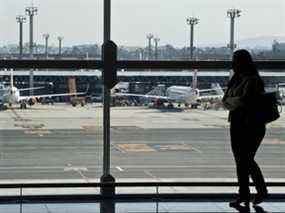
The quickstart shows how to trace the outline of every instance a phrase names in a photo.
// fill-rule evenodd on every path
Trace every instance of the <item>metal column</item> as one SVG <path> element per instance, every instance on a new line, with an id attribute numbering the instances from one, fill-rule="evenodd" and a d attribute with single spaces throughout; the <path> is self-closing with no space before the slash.
<path id="1" fill-rule="evenodd" d="M 104 73 L 106 73 L 106 70 L 103 70 L 104 85 L 103 90 L 104 95 L 103 104 L 103 140 L 104 144 L 103 153 L 103 176 L 101 177 L 101 181 L 102 183 L 111 182 L 115 182 L 115 181 L 114 177 L 110 174 L 110 97 L 110 88 L 105 84 L 106 76 Z M 111 0 L 104 0 L 104 44 L 110 41 L 111 36 Z M 104 196 L 111 196 L 115 194 L 115 188 L 113 187 L 101 187 L 101 194 Z"/>

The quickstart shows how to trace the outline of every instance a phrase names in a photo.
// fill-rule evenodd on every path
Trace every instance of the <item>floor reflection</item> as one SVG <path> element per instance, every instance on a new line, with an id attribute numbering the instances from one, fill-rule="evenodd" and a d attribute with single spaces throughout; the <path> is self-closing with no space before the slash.
<path id="1" fill-rule="evenodd" d="M 58 204 L 52 203 L 42 204 L 22 204 L 24 205 L 16 204 L 6 204 L 0 205 L 0 212 L 11 213 L 79 213 L 77 212 L 84 213 L 186 213 L 190 213 L 209 212 L 213 213 L 217 212 L 221 212 L 225 213 L 230 212 L 234 212 L 249 213 L 253 212 L 260 213 L 264 213 L 285 212 L 285 202 L 272 202 L 264 203 L 258 206 L 250 206 L 250 210 L 242 207 L 230 208 L 227 202 L 184 202 L 137 202 L 115 202 L 112 200 L 105 200 L 105 201 L 90 203 L 74 203 Z"/>

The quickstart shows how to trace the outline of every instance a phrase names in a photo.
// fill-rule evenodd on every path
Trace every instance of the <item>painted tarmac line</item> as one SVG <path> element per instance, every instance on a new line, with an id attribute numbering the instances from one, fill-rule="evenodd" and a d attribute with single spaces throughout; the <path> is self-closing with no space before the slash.
<path id="1" fill-rule="evenodd" d="M 145 171 L 143 172 L 152 178 L 158 180 L 159 180 L 161 179 L 151 173 L 151 172 L 147 170 L 143 170 Z"/>
<path id="2" fill-rule="evenodd" d="M 118 146 L 113 143 L 111 143 L 111 147 L 112 146 L 119 151 L 124 154 L 127 154 L 127 152 Z"/>
<path id="3" fill-rule="evenodd" d="M 121 172 L 125 171 L 123 170 L 125 169 L 120 168 L 122 167 L 116 166 L 116 170 L 117 169 Z"/>
<path id="4" fill-rule="evenodd" d="M 199 149 L 192 146 L 192 149 L 197 152 L 201 154 L 203 154 L 203 152 Z"/>

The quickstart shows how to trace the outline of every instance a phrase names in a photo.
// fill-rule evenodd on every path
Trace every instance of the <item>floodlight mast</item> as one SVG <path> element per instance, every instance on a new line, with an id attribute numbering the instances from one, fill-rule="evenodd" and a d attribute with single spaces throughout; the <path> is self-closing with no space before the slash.
<path id="1" fill-rule="evenodd" d="M 234 41 L 234 32 L 235 32 L 234 30 L 235 18 L 237 18 L 241 16 L 240 13 L 241 15 L 241 10 L 237 9 L 229 9 L 227 12 L 227 16 L 229 17 L 231 22 L 230 23 L 230 42 L 228 46 L 230 48 L 231 52 L 231 57 L 232 57 L 234 50 L 236 47 L 236 45 Z"/>
<path id="2" fill-rule="evenodd" d="M 151 42 L 154 37 L 153 34 L 149 34 L 147 35 L 148 43 L 148 60 L 151 60 L 152 56 L 152 46 Z"/>
<path id="3" fill-rule="evenodd" d="M 47 32 L 46 34 L 43 34 L 43 38 L 45 39 L 45 57 L 48 58 L 48 41 L 50 36 Z"/>
<path id="4" fill-rule="evenodd" d="M 59 54 L 58 52 L 60 58 L 61 56 L 62 50 L 61 52 L 62 48 L 62 42 L 64 38 L 65 37 L 59 36 L 58 35 L 59 47 Z"/>
<path id="5" fill-rule="evenodd" d="M 33 47 L 34 43 L 33 38 L 33 19 L 35 15 L 37 15 L 38 10 L 37 7 L 32 6 L 30 7 L 26 7 L 25 12 L 27 13 L 25 14 L 29 16 L 30 26 L 30 42 L 29 46 L 30 50 L 30 57 L 33 58 Z"/>
<path id="6" fill-rule="evenodd" d="M 193 54 L 194 48 L 193 44 L 194 38 L 194 25 L 197 25 L 199 23 L 199 19 L 195 17 L 188 17 L 186 21 L 187 23 L 190 27 L 190 60 L 193 60 Z"/>
<path id="7" fill-rule="evenodd" d="M 155 60 L 158 60 L 158 43 L 160 40 L 160 38 L 154 38 L 155 48 Z"/>
<path id="8" fill-rule="evenodd" d="M 27 22 L 26 21 L 26 17 L 22 15 L 18 15 L 16 18 L 16 20 L 19 24 L 19 58 L 22 59 L 23 55 L 23 23 Z"/>
<path id="9" fill-rule="evenodd" d="M 143 60 L 144 58 L 144 49 L 142 48 L 138 48 L 137 50 L 138 54 L 138 58 L 139 60 Z"/>

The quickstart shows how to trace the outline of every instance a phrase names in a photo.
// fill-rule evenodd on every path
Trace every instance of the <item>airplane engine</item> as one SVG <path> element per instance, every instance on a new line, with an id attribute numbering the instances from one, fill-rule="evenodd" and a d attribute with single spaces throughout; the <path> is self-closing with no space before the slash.
<path id="1" fill-rule="evenodd" d="M 31 98 L 28 100 L 28 104 L 31 106 L 37 103 L 37 102 L 36 98 Z"/>

